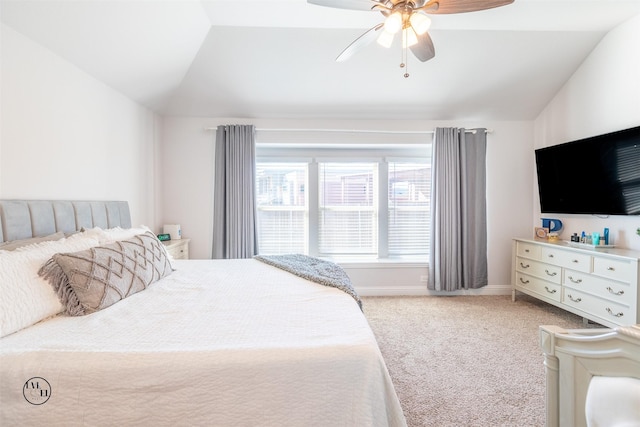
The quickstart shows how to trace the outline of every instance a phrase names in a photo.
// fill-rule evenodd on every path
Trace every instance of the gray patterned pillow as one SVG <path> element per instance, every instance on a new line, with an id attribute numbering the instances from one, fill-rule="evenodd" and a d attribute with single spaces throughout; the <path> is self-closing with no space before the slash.
<path id="1" fill-rule="evenodd" d="M 170 274 L 172 270 L 164 246 L 150 231 L 129 239 L 91 248 L 87 250 L 72 253 L 56 254 L 37 272 L 50 281 L 65 307 L 67 313 L 73 316 L 89 314 L 110 306 L 127 297 L 145 289 L 154 282 Z"/>

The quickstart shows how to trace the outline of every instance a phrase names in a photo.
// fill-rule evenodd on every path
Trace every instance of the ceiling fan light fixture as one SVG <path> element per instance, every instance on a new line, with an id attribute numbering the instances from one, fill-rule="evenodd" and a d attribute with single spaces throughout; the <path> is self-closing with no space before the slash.
<path id="1" fill-rule="evenodd" d="M 410 17 L 410 23 L 413 29 L 417 35 L 422 35 L 426 33 L 430 27 L 431 23 L 431 19 L 427 16 L 423 14 L 418 12 L 414 12 Z"/>
<path id="2" fill-rule="evenodd" d="M 386 31 L 392 34 L 395 34 L 401 30 L 403 26 L 403 15 L 399 12 L 394 12 L 385 19 L 384 27 L 385 31 Z"/>
<path id="3" fill-rule="evenodd" d="M 415 45 L 418 43 L 418 39 L 416 33 L 411 27 L 408 27 L 403 30 L 403 48 L 407 48 Z"/>
<path id="4" fill-rule="evenodd" d="M 377 43 L 386 48 L 390 48 L 393 42 L 394 38 L 394 34 L 389 32 L 385 30 L 383 30 L 377 39 Z"/>
<path id="5" fill-rule="evenodd" d="M 402 31 L 401 36 L 402 57 L 400 66 L 404 69 L 404 77 L 409 77 L 407 56 L 409 50 L 420 62 L 425 62 L 435 57 L 435 49 L 431 38 L 428 32 L 431 24 L 430 14 L 453 14 L 479 11 L 495 8 L 511 4 L 516 0 L 307 0 L 307 3 L 342 9 L 363 10 L 375 11 L 381 13 L 385 19 L 372 27 L 354 41 L 337 57 L 335 61 L 344 61 L 353 55 L 356 51 L 372 42 L 375 38 L 378 44 L 387 47 L 391 47 L 396 33 Z"/>

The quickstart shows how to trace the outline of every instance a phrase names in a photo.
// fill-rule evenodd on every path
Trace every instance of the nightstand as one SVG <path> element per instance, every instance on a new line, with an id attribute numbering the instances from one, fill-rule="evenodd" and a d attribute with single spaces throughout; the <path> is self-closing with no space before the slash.
<path id="1" fill-rule="evenodd" d="M 167 251 L 174 259 L 189 259 L 189 245 L 190 239 L 186 239 L 182 239 L 165 241 L 161 242 L 164 244 Z"/>

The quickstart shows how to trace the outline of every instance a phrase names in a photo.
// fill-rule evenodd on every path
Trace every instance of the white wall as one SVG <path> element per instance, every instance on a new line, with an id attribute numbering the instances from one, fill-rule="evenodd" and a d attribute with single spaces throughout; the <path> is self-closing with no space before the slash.
<path id="1" fill-rule="evenodd" d="M 2 28 L 1 77 L 0 198 L 40 199 L 113 200 L 129 200 L 134 225 L 155 223 L 155 164 L 158 118 L 149 110 L 140 106 L 45 48 L 3 24 Z"/>
<path id="2" fill-rule="evenodd" d="M 191 258 L 211 258 L 213 203 L 213 168 L 215 132 L 204 130 L 213 121 L 200 118 L 178 118 L 166 117 L 163 121 L 163 141 L 160 153 L 162 166 L 159 170 L 159 177 L 162 193 L 160 216 L 156 225 L 157 232 L 161 231 L 162 224 L 180 224 L 183 237 L 191 239 L 189 252 Z"/>
<path id="3" fill-rule="evenodd" d="M 640 15 L 624 23 L 608 33 L 535 121 L 535 148 L 539 148 L 628 128 L 640 125 Z M 640 218 L 636 216 L 613 216 L 606 218 L 582 215 L 555 216 L 563 221 L 564 228 L 561 238 L 567 239 L 574 232 L 588 231 L 600 231 L 605 227 L 610 228 L 615 245 L 640 251 L 640 237 L 635 234 L 636 227 L 640 227 Z M 537 185 L 534 179 L 534 202 L 533 225 L 540 226 L 540 210 Z"/>
<path id="4" fill-rule="evenodd" d="M 455 121 L 372 121 L 239 119 L 166 117 L 163 121 L 162 166 L 160 172 L 163 189 L 161 215 L 157 224 L 158 230 L 162 223 L 181 223 L 183 236 L 192 238 L 190 252 L 193 258 L 210 258 L 212 236 L 214 132 L 204 129 L 222 124 L 253 124 L 260 128 L 415 130 L 430 130 L 437 126 L 488 127 L 494 131 L 488 137 L 487 163 L 489 255 L 489 285 L 480 293 L 508 293 L 510 284 L 511 237 L 527 234 L 531 229 L 533 206 L 531 194 L 533 183 L 533 122 L 496 122 L 484 123 Z M 346 267 L 355 285 L 362 294 L 427 294 L 426 284 L 420 282 L 420 276 L 426 274 L 426 268 L 414 265 L 395 267 L 391 264 L 382 264 L 370 269 L 355 264 Z"/>

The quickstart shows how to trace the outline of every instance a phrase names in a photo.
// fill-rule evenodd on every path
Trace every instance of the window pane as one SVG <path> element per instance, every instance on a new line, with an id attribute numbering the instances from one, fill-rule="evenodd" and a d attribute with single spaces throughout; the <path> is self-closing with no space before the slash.
<path id="1" fill-rule="evenodd" d="M 426 163 L 390 162 L 389 167 L 389 248 L 389 255 L 424 255 L 428 254 L 429 241 L 430 237 L 429 228 L 430 171 L 430 165 Z"/>
<path id="2" fill-rule="evenodd" d="M 259 253 L 264 255 L 275 254 L 300 253 L 306 253 L 305 226 L 305 211 L 273 211 L 258 209 L 258 219 Z"/>
<path id="3" fill-rule="evenodd" d="M 377 163 L 319 163 L 319 228 L 318 233 L 320 254 L 377 254 Z"/>
<path id="4" fill-rule="evenodd" d="M 307 206 L 306 197 L 307 163 L 265 163 L 257 162 L 256 167 L 256 180 L 258 223 L 258 241 L 260 254 L 307 253 Z"/>

